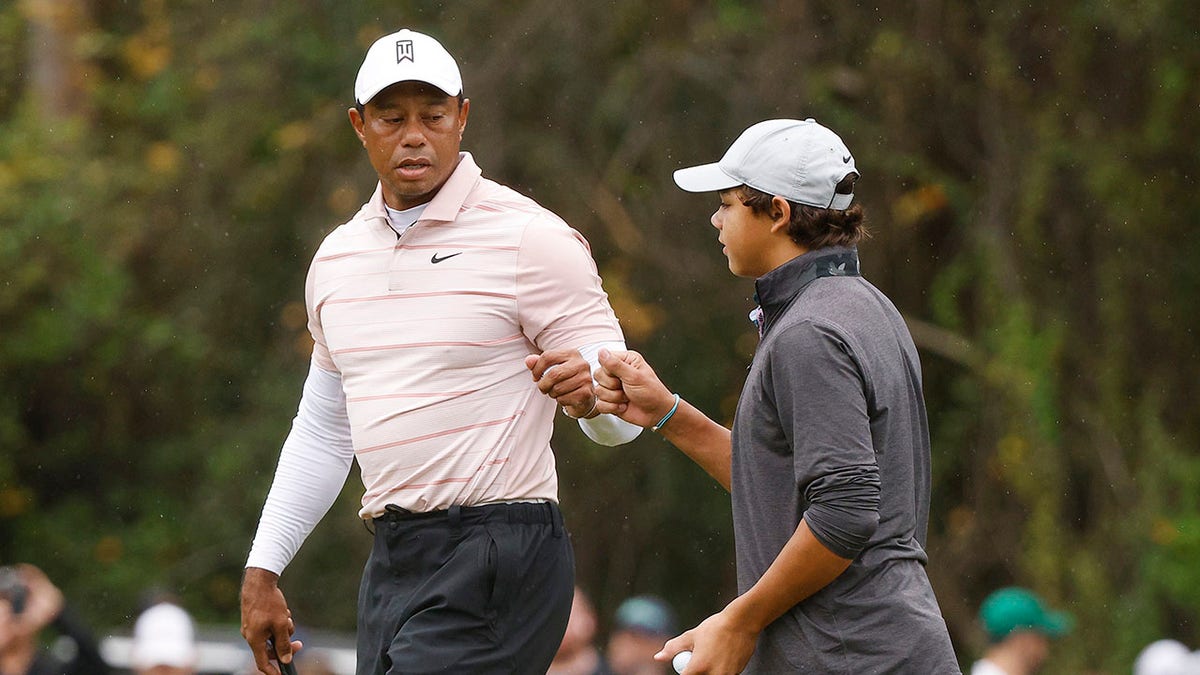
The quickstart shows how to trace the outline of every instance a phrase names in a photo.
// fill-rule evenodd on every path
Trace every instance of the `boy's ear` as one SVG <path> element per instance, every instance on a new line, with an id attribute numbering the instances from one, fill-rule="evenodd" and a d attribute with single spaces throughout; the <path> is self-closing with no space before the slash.
<path id="1" fill-rule="evenodd" d="M 771 232 L 785 231 L 791 219 L 791 204 L 786 200 L 778 196 L 773 196 L 771 204 L 771 211 L 770 216 L 772 221 L 771 228 Z"/>

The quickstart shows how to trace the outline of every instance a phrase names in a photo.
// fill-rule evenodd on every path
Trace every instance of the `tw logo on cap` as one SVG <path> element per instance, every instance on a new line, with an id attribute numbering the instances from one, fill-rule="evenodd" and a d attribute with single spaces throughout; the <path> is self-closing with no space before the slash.
<path id="1" fill-rule="evenodd" d="M 396 42 L 396 63 L 399 64 L 405 61 L 415 62 L 414 55 L 413 40 L 400 40 Z"/>

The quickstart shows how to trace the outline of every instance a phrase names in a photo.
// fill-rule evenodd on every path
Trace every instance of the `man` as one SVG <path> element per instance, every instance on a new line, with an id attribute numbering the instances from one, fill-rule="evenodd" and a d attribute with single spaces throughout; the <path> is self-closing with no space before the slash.
<path id="1" fill-rule="evenodd" d="M 871 673 L 876 672 L 957 673 L 958 669 L 941 613 L 924 569 L 930 481 L 930 451 L 918 356 L 905 324 L 890 300 L 860 276 L 856 244 L 864 235 L 862 208 L 851 204 L 857 173 L 852 155 L 834 132 L 810 120 L 769 120 L 748 128 L 717 163 L 676 171 L 675 182 L 689 192 L 719 192 L 720 203 L 711 220 L 734 275 L 755 279 L 759 308 L 752 313 L 762 336 L 739 401 L 731 432 L 670 392 L 637 352 L 602 353 L 598 409 L 660 432 L 731 491 L 740 594 L 725 609 L 667 643 L 656 658 L 667 660 L 682 650 L 694 651 L 687 673 Z"/>
<path id="2" fill-rule="evenodd" d="M 0 567 L 0 675 L 106 675 L 109 669 L 91 632 L 67 605 L 62 592 L 38 567 L 28 564 Z M 50 626 L 67 645 L 68 649 L 43 650 L 41 646 L 42 631 Z"/>
<path id="3" fill-rule="evenodd" d="M 970 675 L 1031 675 L 1039 671 L 1049 656 L 1051 640 L 1069 633 L 1073 620 L 1065 613 L 1049 610 L 1038 595 L 1024 588 L 1010 587 L 997 590 L 988 596 L 980 607 L 979 618 L 990 643 L 983 657 L 972 666 Z"/>
<path id="4" fill-rule="evenodd" d="M 354 217 L 327 236 L 309 268 L 305 297 L 314 344 L 311 368 L 292 430 L 287 438 L 250 554 L 242 588 L 242 630 L 263 673 L 279 672 L 270 659 L 291 662 L 294 624 L 276 580 L 303 540 L 337 497 L 353 458 L 358 460 L 365 487 L 360 516 L 374 523 L 375 541 L 359 592 L 358 673 L 544 672 L 561 641 L 572 601 L 574 562 L 557 503 L 557 480 L 549 442 L 555 408 L 552 395 L 594 440 L 610 445 L 630 441 L 641 429 L 597 412 L 590 364 L 601 347 L 619 348 L 624 342 L 583 237 L 533 201 L 483 177 L 470 154 L 459 151 L 470 108 L 455 59 L 435 39 L 408 29 L 381 38 L 368 50 L 355 82 L 355 104 L 347 115 L 380 181 L 374 194 Z"/>
<path id="5" fill-rule="evenodd" d="M 640 595 L 626 599 L 619 605 L 614 618 L 614 625 L 607 644 L 606 654 L 614 675 L 661 675 L 671 672 L 669 667 L 653 658 L 665 641 L 676 633 L 677 628 L 673 612 L 669 605 L 660 598 L 650 595 Z"/>

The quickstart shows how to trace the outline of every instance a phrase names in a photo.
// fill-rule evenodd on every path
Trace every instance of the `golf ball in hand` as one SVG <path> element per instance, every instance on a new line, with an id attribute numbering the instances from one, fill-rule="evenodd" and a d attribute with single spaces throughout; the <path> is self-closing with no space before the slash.
<path id="1" fill-rule="evenodd" d="M 681 651 L 674 656 L 672 660 L 672 665 L 676 673 L 683 673 L 692 658 L 692 651 Z"/>

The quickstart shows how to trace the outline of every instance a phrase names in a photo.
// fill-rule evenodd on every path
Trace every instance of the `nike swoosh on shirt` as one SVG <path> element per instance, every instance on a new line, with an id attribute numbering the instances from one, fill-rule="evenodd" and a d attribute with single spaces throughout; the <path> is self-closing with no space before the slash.
<path id="1" fill-rule="evenodd" d="M 433 254 L 430 261 L 432 264 L 436 264 L 448 259 L 462 254 L 462 252 L 457 252 L 443 257 L 439 257 L 437 253 Z"/>

